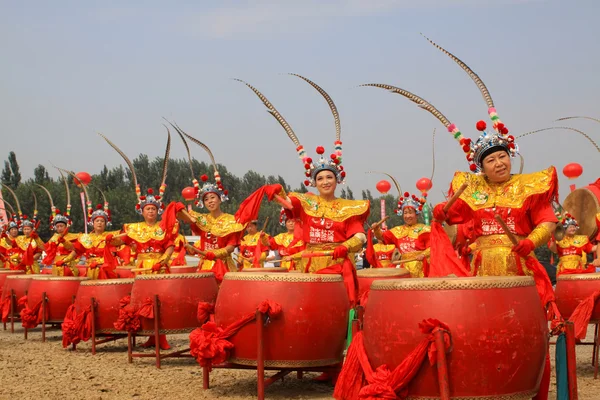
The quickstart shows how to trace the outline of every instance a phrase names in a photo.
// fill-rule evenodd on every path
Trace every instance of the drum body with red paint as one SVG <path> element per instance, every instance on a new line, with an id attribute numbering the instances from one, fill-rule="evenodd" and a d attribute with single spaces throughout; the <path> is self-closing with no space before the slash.
<path id="1" fill-rule="evenodd" d="M 33 277 L 30 284 L 27 297 L 28 301 L 28 307 L 33 308 L 36 304 L 42 300 L 44 292 L 46 294 L 47 302 L 46 306 L 47 312 L 47 318 L 46 322 L 62 322 L 70 305 L 72 304 L 79 288 L 80 283 L 89 279 L 85 277 L 44 276 L 38 275 Z"/>
<path id="2" fill-rule="evenodd" d="M 131 304 L 136 309 L 142 306 L 147 301 L 152 301 L 157 294 L 160 308 L 159 331 L 164 334 L 175 333 L 187 333 L 200 326 L 197 316 L 198 302 L 214 303 L 216 299 L 218 290 L 217 282 L 212 271 L 186 274 L 148 274 L 136 276 L 131 293 Z M 142 328 L 138 333 L 145 334 L 154 334 L 154 320 L 141 317 Z"/>
<path id="3" fill-rule="evenodd" d="M 556 303 L 563 318 L 568 320 L 571 315 L 580 302 L 591 296 L 595 292 L 600 290 L 600 273 L 590 273 L 588 274 L 570 274 L 558 275 L 557 280 L 555 293 L 556 299 Z M 591 315 L 590 322 L 596 322 L 600 321 L 600 301 L 597 301 Z"/>
<path id="4" fill-rule="evenodd" d="M 278 318 L 270 319 L 264 327 L 263 334 L 264 358 L 266 367 L 314 367 L 335 365 L 342 362 L 347 330 L 350 305 L 341 275 L 282 273 L 231 272 L 226 274 L 220 288 L 215 309 L 215 323 L 221 328 L 240 320 L 244 316 L 256 311 L 258 305 L 267 299 L 281 305 L 282 311 Z M 257 355 L 257 324 L 253 322 L 242 328 L 239 332 L 229 339 L 234 345 L 229 362 L 242 365 L 256 365 Z"/>
<path id="5" fill-rule="evenodd" d="M 373 370 L 386 363 L 393 371 L 425 337 L 417 325 L 425 319 L 434 318 L 448 325 L 451 333 L 452 349 L 447 355 L 451 398 L 488 399 L 520 399 L 531 398 L 538 392 L 548 347 L 548 327 L 532 277 L 478 277 L 474 278 L 425 278 L 379 281 L 373 283 L 364 317 L 364 346 Z M 437 368 L 426 359 L 408 387 L 409 398 L 439 398 Z"/>
<path id="6" fill-rule="evenodd" d="M 75 305 L 75 309 L 76 313 L 80 313 L 92 306 L 92 297 L 95 301 L 96 306 L 95 311 L 95 330 L 97 334 L 102 333 L 123 333 L 114 328 L 114 322 L 119 318 L 120 300 L 124 297 L 129 296 L 133 287 L 134 279 L 107 279 L 105 280 L 90 280 L 81 282 L 77 294 Z"/>
<path id="7" fill-rule="evenodd" d="M 357 271 L 358 284 L 359 288 L 358 298 L 361 299 L 365 292 L 369 291 L 371 284 L 375 281 L 379 280 L 402 279 L 411 277 L 410 272 L 403 268 L 370 268 L 366 269 L 362 269 Z"/>

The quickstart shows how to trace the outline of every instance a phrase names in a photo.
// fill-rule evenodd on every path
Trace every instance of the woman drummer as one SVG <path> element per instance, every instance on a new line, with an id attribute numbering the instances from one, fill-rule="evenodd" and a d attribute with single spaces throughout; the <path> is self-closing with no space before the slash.
<path id="1" fill-rule="evenodd" d="M 403 218 L 404 224 L 390 229 L 385 232 L 381 231 L 380 225 L 374 224 L 374 235 L 385 244 L 393 244 L 398 250 L 401 255 L 402 267 L 408 270 L 413 278 L 421 278 L 428 275 L 428 260 L 430 252 L 430 234 L 431 230 L 429 226 L 418 222 L 418 217 L 421 213 L 425 202 L 425 198 L 419 198 L 415 195 L 410 195 L 407 191 L 402 195 L 399 184 L 393 176 L 386 174 L 390 177 L 396 186 L 400 196 L 396 213 Z"/>
<path id="2" fill-rule="evenodd" d="M 587 261 L 587 254 L 596 251 L 596 246 L 592 244 L 587 236 L 576 234 L 579 228 L 577 221 L 568 213 L 560 214 L 556 216 L 560 218 L 559 222 L 562 226 L 564 230 L 564 237 L 559 240 L 551 239 L 548 246 L 551 251 L 558 254 L 559 258 L 559 262 L 557 268 L 557 276 L 566 273 L 571 274 L 595 272 L 595 268 L 592 264 L 589 268 L 586 267 Z"/>
<path id="3" fill-rule="evenodd" d="M 244 82 L 260 99 L 285 130 L 287 134 L 296 146 L 297 153 L 304 166 L 305 186 L 316 188 L 319 195 L 311 193 L 290 193 L 287 197 L 280 185 L 267 185 L 262 192 L 272 199 L 286 199 L 283 203 L 292 218 L 296 219 L 301 227 L 307 255 L 311 254 L 305 266 L 305 272 L 314 273 L 335 273 L 342 274 L 352 305 L 357 301 L 357 284 L 355 266 L 355 254 L 361 250 L 366 239 L 364 224 L 369 214 L 370 205 L 368 201 L 337 198 L 335 194 L 337 185 L 344 183 L 346 174 L 342 164 L 342 143 L 340 139 L 341 131 L 339 116 L 335 105 L 327 93 L 313 82 L 305 78 L 298 76 L 316 89 L 327 100 L 334 117 L 336 129 L 336 140 L 334 144 L 334 152 L 328 157 L 324 156 L 325 150 L 321 145 L 315 149 L 320 159 L 314 160 L 309 157 L 290 126 L 269 101 L 254 87 Z M 262 196 L 257 196 L 257 201 L 261 200 Z"/>
<path id="4" fill-rule="evenodd" d="M 295 237 L 294 232 L 296 221 L 292 218 L 288 218 L 284 208 L 280 214 L 280 224 L 286 228 L 286 232 L 281 233 L 271 238 L 270 241 L 271 249 L 277 251 L 282 259 L 280 266 L 289 270 L 295 270 L 304 272 L 301 254 L 305 249 L 304 241 Z M 270 261 L 268 257 L 266 261 Z"/>
<path id="5" fill-rule="evenodd" d="M 203 271 L 212 271 L 215 275 L 216 279 L 220 282 L 226 272 L 237 270 L 231 255 L 239 244 L 246 225 L 242 223 L 238 223 L 233 215 L 223 212 L 221 208 L 222 203 L 228 200 L 228 191 L 224 188 L 213 153 L 208 146 L 186 133 L 177 124 L 171 124 L 177 131 L 186 147 L 193 183 L 196 193 L 195 205 L 201 209 L 205 209 L 209 212 L 205 213 L 180 211 L 178 217 L 191 225 L 192 231 L 201 238 L 190 250 L 201 255 L 199 269 Z M 204 174 L 199 178 L 203 183 L 201 188 L 199 182 L 195 177 L 188 144 L 186 138 L 199 145 L 209 154 L 214 170 L 214 183 L 209 181 L 208 175 Z"/>
<path id="6" fill-rule="evenodd" d="M 473 221 L 476 246 L 472 260 L 472 274 L 479 276 L 500 276 L 533 275 L 530 268 L 542 269 L 532 251 L 549 240 L 556 226 L 557 219 L 551 206 L 552 201 L 557 199 L 558 182 L 555 167 L 529 174 L 511 174 L 511 158 L 517 154 L 518 149 L 506 126 L 499 119 L 490 94 L 481 79 L 465 64 L 442 48 L 431 42 L 461 66 L 478 85 L 487 104 L 493 130 L 486 130 L 486 122 L 480 121 L 475 125 L 481 134 L 475 143 L 464 137 L 457 127 L 427 101 L 405 90 L 387 85 L 369 84 L 403 95 L 431 113 L 442 122 L 460 145 L 467 159 L 471 173 L 456 172 L 451 184 L 449 195 L 460 194 L 459 198 L 448 208 L 444 202 L 434 208 L 434 218 L 456 225 Z M 550 363 L 547 357 L 540 393 L 536 399 L 547 399 L 550 376 Z M 510 232 L 506 232 L 497 215 L 503 220 Z M 518 242 L 515 246 L 508 234 L 515 237 Z M 455 257 L 454 252 L 450 249 L 451 254 L 444 254 L 448 257 Z"/>

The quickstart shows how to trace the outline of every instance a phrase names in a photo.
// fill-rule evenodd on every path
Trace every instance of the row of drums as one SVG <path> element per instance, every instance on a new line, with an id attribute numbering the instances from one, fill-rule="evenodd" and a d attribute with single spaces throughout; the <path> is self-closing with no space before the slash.
<path id="1" fill-rule="evenodd" d="M 452 340 L 451 352 L 447 354 L 451 397 L 530 398 L 538 391 L 548 346 L 548 327 L 532 277 L 410 278 L 404 269 L 370 269 L 358 271 L 359 288 L 363 292 L 370 288 L 363 323 L 364 348 L 373 369 L 385 364 L 393 371 L 423 339 L 418 323 L 430 318 L 439 320 L 449 327 Z M 82 278 L 26 276 L 0 270 L 0 285 L 4 279 L 2 298 L 12 291 L 19 297 L 27 291 L 29 308 L 41 300 L 42 291 L 48 296 L 48 321 L 61 321 L 74 295 L 79 312 L 90 304 L 93 296 L 97 301 L 98 311 L 95 323 L 97 333 L 116 333 L 113 324 L 118 317 L 119 301 L 131 292 L 131 305 L 140 307 L 157 296 L 160 304 L 159 330 L 163 334 L 189 332 L 200 325 L 197 316 L 198 302 L 215 303 L 215 324 L 223 328 L 256 311 L 257 305 L 266 300 L 277 302 L 281 306 L 282 314 L 268 322 L 263 331 L 265 366 L 275 368 L 306 368 L 338 365 L 342 362 L 348 325 L 349 303 L 343 279 L 338 275 L 288 273 L 284 270 L 269 268 L 226 273 L 220 288 L 211 272 L 159 275 L 139 275 L 134 278 L 93 281 Z M 600 274 L 560 275 L 556 289 L 557 303 L 564 317 L 568 318 L 578 303 L 600 288 Z M 229 339 L 234 346 L 227 361 L 241 365 L 257 365 L 257 328 L 250 323 Z M 437 368 L 425 361 L 408 387 L 410 397 L 438 397 Z M 142 319 L 141 334 L 152 334 L 155 322 Z M 600 305 L 596 305 L 591 321 L 600 321 Z"/>

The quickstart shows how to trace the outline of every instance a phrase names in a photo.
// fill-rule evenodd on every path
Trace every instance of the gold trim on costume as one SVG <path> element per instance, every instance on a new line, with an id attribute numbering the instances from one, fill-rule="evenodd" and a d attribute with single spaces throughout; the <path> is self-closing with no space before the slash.
<path id="1" fill-rule="evenodd" d="M 473 289 L 477 290 L 486 289 L 506 289 L 511 288 L 535 286 L 534 278 L 522 276 L 502 277 L 495 277 L 481 277 L 459 278 L 448 277 L 442 278 L 420 278 L 374 281 L 371 286 L 371 290 L 395 290 L 399 291 L 434 290 L 458 290 Z"/>
<path id="2" fill-rule="evenodd" d="M 522 208 L 526 200 L 531 196 L 547 192 L 550 188 L 555 168 L 551 167 L 548 169 L 529 174 L 520 174 L 512 175 L 510 179 L 506 182 L 501 184 L 490 184 L 483 175 L 477 175 L 466 172 L 457 172 L 452 181 L 452 190 L 456 193 L 463 183 L 468 183 L 466 190 L 461 194 L 460 198 L 468 204 L 471 209 L 476 210 L 488 208 L 495 206 L 510 208 Z"/>
<path id="3" fill-rule="evenodd" d="M 365 269 L 357 270 L 357 276 L 365 278 L 376 277 L 393 277 L 397 276 L 400 277 L 410 275 L 409 271 L 403 268 L 369 268 Z"/>
<path id="4" fill-rule="evenodd" d="M 304 212 L 311 217 L 326 218 L 336 222 L 342 222 L 351 217 L 362 215 L 369 210 L 369 202 L 365 200 L 350 200 L 338 198 L 331 201 L 326 201 L 319 197 L 311 193 L 302 194 L 300 193 L 290 193 L 290 197 L 295 197 L 301 202 Z"/>
<path id="5" fill-rule="evenodd" d="M 566 280 L 600 280 L 600 273 L 585 273 L 583 274 L 565 274 L 557 276 L 557 281 Z"/>
<path id="6" fill-rule="evenodd" d="M 332 274 L 300 274 L 278 273 L 270 273 L 266 272 L 262 274 L 253 272 L 247 272 L 249 273 L 243 272 L 227 272 L 224 276 L 223 280 L 251 281 L 301 282 L 303 283 L 312 282 L 342 282 L 343 280 L 342 275 Z"/>
<path id="7" fill-rule="evenodd" d="M 194 211 L 190 211 L 190 215 L 197 219 L 196 226 L 204 232 L 208 232 L 218 237 L 223 237 L 233 233 L 241 232 L 245 227 L 245 225 L 238 223 L 233 215 L 225 213 L 216 218 L 213 217 L 209 214 L 202 214 Z"/>

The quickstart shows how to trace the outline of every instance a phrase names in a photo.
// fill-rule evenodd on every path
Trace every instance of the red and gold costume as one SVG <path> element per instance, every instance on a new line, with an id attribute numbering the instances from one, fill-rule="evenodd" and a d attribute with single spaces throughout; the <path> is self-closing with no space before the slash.
<path id="1" fill-rule="evenodd" d="M 203 259 L 199 266 L 201 270 L 207 271 L 216 268 L 225 271 L 236 271 L 237 269 L 230 254 L 226 249 L 227 246 L 237 247 L 246 225 L 238 223 L 232 214 L 222 213 L 219 217 L 215 218 L 210 214 L 203 214 L 192 211 L 190 213 L 196 220 L 196 224 L 192 226 L 194 233 L 200 236 L 200 240 L 194 246 L 201 250 L 213 252 L 216 255 L 214 260 Z"/>
<path id="2" fill-rule="evenodd" d="M 559 261 L 557 269 L 557 275 L 567 272 L 570 270 L 582 270 L 586 269 L 587 259 L 586 253 L 591 253 L 593 249 L 593 246 L 586 235 L 575 235 L 570 237 L 566 236 L 561 240 L 556 242 L 556 247 L 559 258 Z"/>
<path id="3" fill-rule="evenodd" d="M 295 255 L 297 255 L 290 260 L 282 260 L 280 266 L 289 270 L 295 270 L 304 271 L 302 260 L 300 256 L 305 247 L 304 241 L 300 240 L 296 240 L 293 233 L 285 232 L 270 238 L 271 249 L 278 251 L 279 255 L 283 258 Z"/>
<path id="4" fill-rule="evenodd" d="M 266 258 L 268 254 L 269 246 L 264 246 L 261 239 L 261 232 L 257 232 L 253 234 L 246 234 L 242 239 L 239 246 L 240 253 L 243 258 L 240 258 L 241 264 L 242 269 L 256 267 L 253 263 L 254 258 L 257 246 L 261 246 L 260 247 L 259 267 L 264 267 L 264 263 Z M 265 234 L 267 240 L 272 239 L 267 235 Z"/>
<path id="5" fill-rule="evenodd" d="M 290 193 L 289 197 L 292 203 L 294 218 L 300 220 L 307 252 L 315 252 L 332 251 L 338 246 L 343 244 L 347 241 L 348 254 L 347 261 L 354 265 L 356 253 L 362 249 L 363 243 L 359 240 L 351 240 L 356 233 L 365 233 L 363 226 L 369 214 L 369 201 L 358 200 L 336 199 L 332 201 L 326 201 L 311 193 Z M 336 260 L 329 256 L 309 258 L 304 271 L 313 273 L 340 263 L 340 259 Z"/>
<path id="6" fill-rule="evenodd" d="M 382 235 L 384 243 L 395 246 L 399 251 L 401 255 L 401 260 L 410 260 L 415 258 L 420 255 L 426 256 L 422 261 L 408 261 L 403 263 L 402 267 L 406 269 L 411 273 L 411 277 L 421 278 L 425 276 L 424 272 L 427 270 L 427 264 L 430 251 L 430 247 L 429 240 L 431 231 L 429 226 L 418 223 L 413 225 L 404 225 L 398 226 L 384 232 Z"/>
<path id="7" fill-rule="evenodd" d="M 379 262 L 382 268 L 386 268 L 390 267 L 392 268 L 396 266 L 392 264 L 392 259 L 394 251 L 396 250 L 396 246 L 394 244 L 374 243 L 373 247 L 375 254 L 375 256 Z M 372 268 L 378 267 L 373 265 Z"/>
<path id="8" fill-rule="evenodd" d="M 125 224 L 122 231 L 127 235 L 122 239 L 125 244 L 130 246 L 134 245 L 136 249 L 136 259 L 135 264 L 137 268 L 147 268 L 149 273 L 159 273 L 159 271 L 151 270 L 158 263 L 167 259 L 166 250 L 170 247 L 174 245 L 174 239 L 170 239 L 169 235 L 166 235 L 158 222 L 153 225 L 149 225 L 145 222 L 137 222 L 139 223 Z M 171 235 L 176 236 L 179 229 L 179 224 L 175 224 Z"/>
<path id="9" fill-rule="evenodd" d="M 174 250 L 172 256 L 171 254 L 170 266 L 181 266 L 186 265 L 185 257 L 186 253 L 186 248 L 187 242 L 185 238 L 182 234 L 179 234 L 174 241 Z"/>
<path id="10" fill-rule="evenodd" d="M 67 232 L 64 236 L 57 233 L 56 232 L 46 244 L 46 250 L 48 254 L 55 254 L 53 260 L 49 260 L 47 256 L 44 260 L 44 265 L 52 264 L 52 275 L 61 276 L 78 276 L 79 272 L 76 266 L 77 261 L 70 256 L 72 251 L 74 250 L 74 243 L 78 240 L 79 234 L 71 233 Z M 56 263 L 62 264 L 57 266 Z"/>
<path id="11" fill-rule="evenodd" d="M 513 245 L 494 216 L 501 215 L 511 231 L 519 240 L 528 238 L 537 246 L 547 242 L 551 234 L 548 229 L 539 225 L 545 222 L 558 222 L 550 202 L 557 196 L 557 176 L 554 166 L 545 170 L 530 174 L 513 175 L 508 181 L 501 184 L 490 184 L 484 176 L 458 172 L 454 176 L 450 190 L 450 196 L 464 183 L 468 184 L 467 188 L 448 212 L 448 222 L 453 224 L 473 221 L 473 233 L 476 243 L 472 261 L 472 272 L 478 276 L 508 276 L 532 274 L 525 266 L 525 260 L 512 251 Z"/>
<path id="12" fill-rule="evenodd" d="M 101 267 L 104 263 L 104 257 L 106 242 L 106 238 L 109 234 L 114 235 L 118 234 L 118 231 L 104 232 L 100 234 L 93 232 L 86 234 L 80 234 L 76 241 L 73 244 L 77 260 L 83 256 L 85 257 L 85 264 L 87 267 L 87 277 L 91 279 L 98 279 L 103 277 L 100 275 Z"/>
<path id="13" fill-rule="evenodd" d="M 34 255 L 41 254 L 43 246 L 43 243 L 39 237 L 31 238 L 27 237 L 24 235 L 20 235 L 13 239 L 14 245 L 8 243 L 7 239 L 3 237 L 0 241 L 0 245 L 5 249 L 5 257 L 7 257 L 7 263 L 4 268 L 17 269 L 26 271 L 26 274 L 40 274 L 40 265 L 37 259 L 34 259 L 32 265 L 28 266 L 23 265 L 23 260 L 29 246 L 31 245 Z"/>

